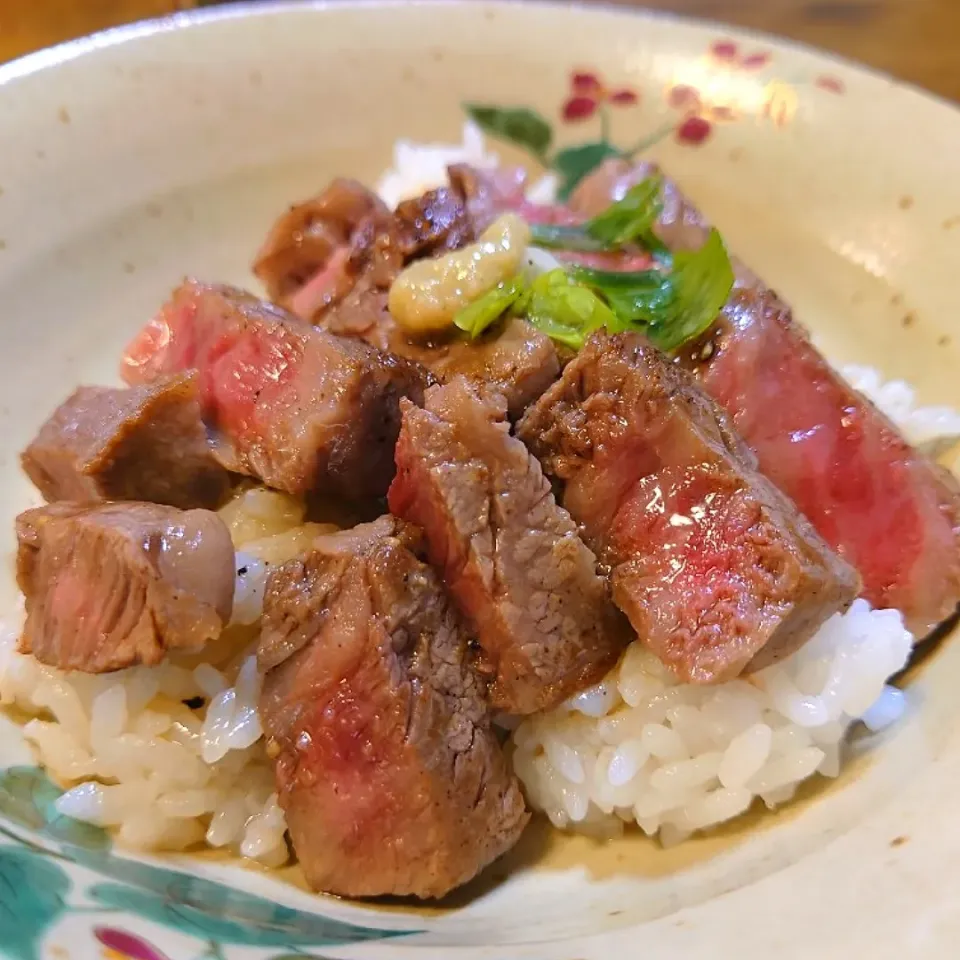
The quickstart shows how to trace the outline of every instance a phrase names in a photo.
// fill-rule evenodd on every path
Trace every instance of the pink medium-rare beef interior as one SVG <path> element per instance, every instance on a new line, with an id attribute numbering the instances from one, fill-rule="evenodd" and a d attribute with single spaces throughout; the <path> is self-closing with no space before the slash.
<path id="1" fill-rule="evenodd" d="M 18 649 L 60 669 L 97 673 L 108 672 L 140 664 L 158 664 L 169 651 L 198 653 L 208 641 L 215 639 L 230 619 L 234 588 L 234 554 L 229 532 L 220 517 L 206 510 L 184 510 L 148 503 L 76 503 L 63 501 L 23 512 L 17 519 L 18 550 L 17 579 L 25 598 L 26 620 Z"/>
<path id="2" fill-rule="evenodd" d="M 172 298 L 128 346 L 121 371 L 128 384 L 150 383 L 169 373 L 197 369 L 202 412 L 207 423 L 217 434 L 216 454 L 227 469 L 259 478 L 268 485 L 293 494 L 328 491 L 355 500 L 384 494 L 392 475 L 392 454 L 399 426 L 399 397 L 422 397 L 423 371 L 408 362 L 380 352 L 357 340 L 335 336 L 303 323 L 281 309 L 235 289 L 188 281 L 175 291 Z"/>
<path id="3" fill-rule="evenodd" d="M 602 561 L 610 566 L 615 601 L 630 619 L 639 637 L 685 682 L 720 682 L 784 658 L 802 645 L 831 614 L 847 607 L 860 587 L 856 573 L 832 551 L 787 499 L 763 476 L 717 406 L 695 386 L 694 380 L 636 334 L 596 335 L 565 369 L 561 378 L 526 414 L 518 430 L 550 472 L 564 482 L 563 502 Z"/>
<path id="4" fill-rule="evenodd" d="M 428 389 L 423 409 L 404 401 L 402 427 L 396 451 L 397 474 L 387 497 L 392 512 L 424 529 L 430 557 L 477 636 L 483 652 L 481 666 L 491 677 L 490 699 L 497 708 L 513 714 L 527 714 L 553 707 L 599 680 L 614 666 L 629 634 L 610 602 L 605 579 L 598 573 L 596 558 L 581 540 L 568 513 L 558 505 L 538 463 L 520 440 L 510 436 L 505 401 L 459 377 L 445 386 Z"/>
<path id="5" fill-rule="evenodd" d="M 792 497 L 821 533 L 862 575 L 865 598 L 874 606 L 900 609 L 910 630 L 921 638 L 952 613 L 960 597 L 960 490 L 951 474 L 908 444 L 884 415 L 858 394 L 834 372 L 793 321 L 787 308 L 771 292 L 755 288 L 736 292 L 711 332 L 709 360 L 701 360 L 695 347 L 687 352 L 686 361 L 703 385 L 732 415 L 734 426 L 756 452 L 763 470 Z"/>
<path id="6" fill-rule="evenodd" d="M 484 682 L 470 665 L 469 636 L 445 597 L 435 573 L 415 557 L 419 532 L 386 516 L 374 524 L 318 540 L 309 556 L 283 565 L 271 575 L 266 598 L 259 662 L 267 672 L 260 706 L 271 756 L 275 757 L 278 790 L 294 847 L 310 886 L 346 896 L 410 895 L 437 898 L 467 881 L 516 842 L 528 819 L 523 799 L 491 727 Z"/>

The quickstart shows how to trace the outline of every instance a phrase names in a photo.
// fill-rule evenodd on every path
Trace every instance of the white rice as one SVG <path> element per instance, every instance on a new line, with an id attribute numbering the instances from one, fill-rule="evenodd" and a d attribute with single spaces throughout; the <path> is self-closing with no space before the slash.
<path id="1" fill-rule="evenodd" d="M 31 716 L 22 732 L 53 779 L 69 787 L 56 804 L 62 814 L 115 830 L 118 844 L 141 849 L 182 849 L 202 843 L 253 856 L 267 865 L 280 865 L 288 858 L 283 818 L 277 804 L 272 770 L 266 760 L 256 708 L 259 685 L 255 656 L 244 656 L 237 686 L 232 686 L 228 675 L 207 664 L 191 670 L 171 663 L 98 676 L 59 672 L 15 651 L 17 631 L 5 630 L 0 636 L 0 704 L 14 705 Z M 215 687 L 221 688 L 206 709 L 191 709 L 181 701 L 196 697 L 209 697 Z"/>
<path id="2" fill-rule="evenodd" d="M 472 120 L 463 124 L 461 144 L 428 143 L 420 144 L 405 140 L 398 140 L 394 147 L 393 166 L 385 172 L 377 182 L 375 190 L 388 206 L 393 207 L 402 200 L 417 196 L 428 190 L 448 184 L 447 166 L 464 162 L 480 169 L 493 169 L 499 165 L 499 156 L 488 149 L 481 129 Z M 548 204 L 554 201 L 559 180 L 554 173 L 546 173 L 528 189 L 526 195 L 531 202 Z"/>
<path id="3" fill-rule="evenodd" d="M 903 434 L 913 445 L 930 450 L 934 455 L 960 439 L 960 411 L 944 406 L 917 406 L 915 392 L 907 383 L 901 380 L 884 381 L 877 370 L 867 366 L 847 365 L 842 367 L 840 372 L 849 383 L 872 402 L 895 423 Z"/>
<path id="4" fill-rule="evenodd" d="M 744 813 L 758 796 L 771 808 L 791 799 L 799 783 L 816 773 L 832 777 L 839 774 L 843 734 L 858 718 L 877 730 L 897 720 L 904 709 L 903 693 L 884 684 L 907 663 L 913 641 L 896 610 L 875 611 L 859 599 L 846 614 L 833 616 L 809 643 L 788 659 L 753 676 L 712 687 L 678 684 L 658 659 L 636 642 L 629 647 L 617 668 L 598 686 L 582 693 L 557 710 L 526 719 L 514 732 L 514 765 L 532 804 L 559 827 L 609 836 L 619 834 L 625 822 L 635 822 L 648 834 L 671 844 Z"/>
<path id="5" fill-rule="evenodd" d="M 259 620 L 268 567 L 298 553 L 306 540 L 327 527 L 303 524 L 303 505 L 281 494 L 254 488 L 242 493 L 221 512 L 243 553 L 238 553 L 235 625 L 213 651 L 218 660 L 194 665 L 171 662 L 98 676 L 58 671 L 16 652 L 17 628 L 0 631 L 0 704 L 14 706 L 31 716 L 23 733 L 52 778 L 68 788 L 56 804 L 63 814 L 115 830 L 118 845 L 141 849 L 183 849 L 201 844 L 225 849 L 275 867 L 288 860 L 284 817 L 277 803 L 272 767 L 263 748 L 258 705 L 261 681 L 254 655 L 257 632 L 242 628 Z M 201 696 L 205 705 L 192 709 L 182 701 Z"/>
<path id="6" fill-rule="evenodd" d="M 418 144 L 402 139 L 395 143 L 393 154 L 393 166 L 383 174 L 374 188 L 386 204 L 392 208 L 402 200 L 417 196 L 424 192 L 448 184 L 447 167 L 452 164 L 465 163 L 481 169 L 495 168 L 499 162 L 498 156 L 487 149 L 482 131 L 474 122 L 468 120 L 463 127 L 462 143 L 458 144 Z"/>

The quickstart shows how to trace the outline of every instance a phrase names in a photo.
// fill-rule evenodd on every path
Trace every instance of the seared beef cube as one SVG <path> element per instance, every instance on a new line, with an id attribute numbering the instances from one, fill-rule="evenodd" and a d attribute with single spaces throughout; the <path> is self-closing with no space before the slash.
<path id="1" fill-rule="evenodd" d="M 406 261 L 457 249 L 474 241 L 478 234 L 467 211 L 462 194 L 454 188 L 441 187 L 427 192 L 418 197 L 402 201 L 397 207 L 394 215 L 399 233 L 400 249 Z"/>
<path id="2" fill-rule="evenodd" d="M 357 340 L 332 335 L 305 324 L 279 308 L 230 287 L 202 285 L 192 281 L 184 284 L 127 349 L 122 376 L 131 384 L 150 383 L 172 372 L 196 367 L 200 378 L 200 399 L 203 418 L 219 435 L 214 451 L 227 469 L 259 478 L 268 485 L 296 495 L 320 490 L 357 500 L 384 494 L 393 475 L 393 450 L 399 428 L 399 397 L 421 398 L 424 372 L 411 363 L 382 353 Z"/>
<path id="3" fill-rule="evenodd" d="M 480 338 L 469 342 L 457 334 L 427 346 L 406 340 L 402 343 L 391 340 L 393 350 L 400 355 L 420 363 L 445 384 L 457 376 L 465 376 L 476 384 L 489 387 L 505 397 L 511 419 L 518 417 L 558 377 L 560 367 L 556 349 L 552 341 L 521 318 L 511 317 L 496 325 Z"/>
<path id="4" fill-rule="evenodd" d="M 736 291 L 705 340 L 685 351 L 683 359 L 702 385 L 730 414 L 735 427 L 756 454 L 762 471 L 794 500 L 828 542 L 860 572 L 864 596 L 874 607 L 900 609 L 909 630 L 921 638 L 954 612 L 960 599 L 960 488 L 952 474 L 909 445 L 889 419 L 840 377 L 814 347 L 782 301 L 761 286 Z"/>
<path id="5" fill-rule="evenodd" d="M 59 669 L 101 674 L 140 664 L 158 664 L 169 651 L 196 653 L 218 635 L 231 617 L 234 586 L 234 553 L 228 529 L 218 515 L 205 510 L 184 510 L 148 503 L 76 503 L 63 501 L 21 513 L 15 524 L 18 540 L 17 581 L 25 597 L 26 619 L 18 650 Z"/>
<path id="6" fill-rule="evenodd" d="M 334 333 L 361 337 L 378 348 L 417 363 L 429 371 L 443 384 L 458 376 L 465 376 L 476 384 L 490 387 L 506 397 L 510 418 L 517 418 L 558 377 L 560 366 L 556 349 L 551 339 L 519 317 L 508 318 L 492 327 L 482 337 L 468 341 L 459 331 L 425 342 L 414 340 L 399 329 L 387 310 L 385 293 L 368 292 L 356 299 L 354 310 L 348 314 L 340 309 L 321 319 L 322 326 Z"/>
<path id="7" fill-rule="evenodd" d="M 459 378 L 448 385 L 427 390 L 424 410 L 404 400 L 402 428 L 396 451 L 397 475 L 388 495 L 391 512 L 420 526 L 425 532 L 431 561 L 441 572 L 447 588 L 474 629 L 482 649 L 482 667 L 492 678 L 490 695 L 493 705 L 512 714 L 527 714 L 554 707 L 568 697 L 599 681 L 616 663 L 630 632 L 610 603 L 605 580 L 597 573 L 596 558 L 581 540 L 568 512 L 557 505 L 540 466 L 520 441 L 510 436 L 504 400 Z"/>
<path id="8" fill-rule="evenodd" d="M 281 304 L 303 320 L 317 324 L 322 316 L 346 328 L 366 324 L 403 266 L 404 251 L 396 218 L 374 194 L 352 181 L 336 180 L 316 199 L 294 209 L 278 222 L 267 241 L 268 246 L 279 243 L 291 251 L 288 255 L 294 257 L 297 269 L 288 272 L 283 295 L 277 298 Z M 312 238 L 309 256 L 304 260 L 301 244 L 304 233 L 288 221 L 310 216 L 308 236 Z M 322 258 L 318 235 L 333 243 Z M 259 259 L 253 270 L 267 281 Z M 272 295 L 279 292 L 278 284 L 267 282 Z M 286 229 L 287 241 L 280 241 Z"/>
<path id="9" fill-rule="evenodd" d="M 525 199 L 528 176 L 525 168 L 518 166 L 505 166 L 490 170 L 483 170 L 461 163 L 448 166 L 448 174 L 452 188 L 464 198 L 464 202 L 477 234 L 481 233 L 505 211 L 518 211 L 522 215 L 528 213 L 531 206 Z"/>
<path id="10" fill-rule="evenodd" d="M 253 272 L 263 283 L 271 299 L 289 307 L 291 298 L 325 269 L 338 251 L 346 251 L 355 232 L 366 219 L 374 216 L 389 217 L 389 211 L 378 197 L 358 182 L 344 178 L 337 178 L 319 195 L 303 203 L 292 206 L 275 222 L 254 261 Z M 330 299 L 338 299 L 337 286 L 331 273 L 329 288 Z M 346 290 L 341 290 L 340 297 L 351 288 L 354 280 L 351 276 Z M 341 266 L 345 265 L 345 258 L 341 257 Z"/>
<path id="11" fill-rule="evenodd" d="M 196 375 L 188 373 L 162 378 L 152 384 L 134 388 L 80 387 L 58 408 L 21 456 L 22 467 L 46 500 L 141 500 L 185 508 L 219 506 L 230 489 L 228 473 L 213 457 L 201 417 Z"/>
<path id="12" fill-rule="evenodd" d="M 340 259 L 340 267 L 353 266 L 352 280 L 356 280 L 362 269 L 378 265 L 378 260 L 367 255 L 375 248 L 395 248 L 397 256 L 391 260 L 398 272 L 404 261 L 458 248 L 475 239 L 475 232 L 461 196 L 456 190 L 445 188 L 428 191 L 421 196 L 401 202 L 392 214 L 375 193 L 353 180 L 338 178 L 316 197 L 292 207 L 277 220 L 254 261 L 253 270 L 275 301 L 283 302 L 311 283 L 330 266 L 337 253 L 344 252 L 348 257 Z M 318 302 L 317 310 L 331 306 L 343 297 L 336 295 L 336 284 L 330 284 L 330 298 Z M 392 278 L 385 276 L 380 278 L 387 287 Z"/>
<path id="13" fill-rule="evenodd" d="M 565 482 L 564 503 L 601 559 L 611 567 L 614 599 L 629 618 L 641 640 L 684 682 L 717 683 L 768 665 L 796 651 L 831 614 L 845 609 L 860 589 L 856 572 L 832 551 L 790 501 L 756 470 L 756 462 L 718 406 L 698 389 L 692 377 L 634 333 L 609 337 L 595 335 L 554 385 L 525 415 L 518 432 L 552 474 Z"/>
<path id="14" fill-rule="evenodd" d="M 455 191 L 444 187 L 400 204 L 392 214 L 377 196 L 355 181 L 337 178 L 316 198 L 290 208 L 273 226 L 252 267 L 273 299 L 304 320 L 317 323 L 322 315 L 342 327 L 356 326 L 370 310 L 370 298 L 386 291 L 406 261 L 459 247 L 474 240 L 474 230 L 461 196 Z"/>
<path id="15" fill-rule="evenodd" d="M 519 317 L 509 317 L 475 340 L 467 340 L 459 332 L 424 343 L 414 340 L 401 331 L 387 311 L 385 294 L 367 293 L 356 301 L 357 309 L 349 314 L 339 311 L 322 319 L 323 328 L 337 334 L 361 337 L 378 348 L 417 363 L 429 371 L 442 384 L 462 375 L 478 385 L 491 388 L 505 397 L 511 419 L 518 417 L 559 375 L 560 366 L 556 349 L 550 339 Z"/>
<path id="16" fill-rule="evenodd" d="M 511 417 L 517 417 L 559 374 L 557 352 L 551 340 L 521 319 L 506 320 L 475 341 L 468 341 L 454 329 L 449 337 L 425 342 L 413 340 L 397 327 L 387 308 L 388 290 L 406 262 L 459 248 L 477 238 L 476 217 L 468 211 L 463 190 L 470 182 L 461 176 L 453 187 L 436 189 L 401 203 L 392 214 L 376 196 L 351 180 L 336 180 L 316 198 L 292 209 L 275 224 L 253 268 L 266 285 L 272 297 L 299 317 L 335 334 L 360 338 L 383 351 L 418 362 L 443 383 L 461 373 L 506 395 Z"/>
<path id="17" fill-rule="evenodd" d="M 761 470 L 798 505 L 825 540 L 859 571 L 863 582 L 863 595 L 874 606 L 900 609 L 910 630 L 922 637 L 954 612 L 960 599 L 960 488 L 952 475 L 906 443 L 893 424 L 834 371 L 792 316 L 789 307 L 741 262 L 735 260 L 736 288 L 716 324 L 700 340 L 683 351 L 682 361 L 694 372 L 701 386 L 729 412 L 738 433 L 757 456 Z M 698 249 L 705 239 L 710 224 L 673 182 L 665 179 L 657 232 L 672 250 Z M 631 185 L 658 171 L 651 165 L 610 161 L 582 183 L 570 201 L 579 214 L 592 215 L 623 195 Z"/>
<path id="18" fill-rule="evenodd" d="M 298 858 L 311 888 L 347 896 L 404 895 L 438 898 L 468 880 L 516 843 L 528 819 L 522 796 L 490 725 L 483 682 L 469 664 L 469 638 L 445 597 L 435 574 L 413 554 L 420 533 L 386 516 L 347 533 L 318 539 L 311 554 L 274 570 L 268 585 L 259 658 L 266 674 L 260 706 L 270 755 L 275 758 L 278 792 Z"/>

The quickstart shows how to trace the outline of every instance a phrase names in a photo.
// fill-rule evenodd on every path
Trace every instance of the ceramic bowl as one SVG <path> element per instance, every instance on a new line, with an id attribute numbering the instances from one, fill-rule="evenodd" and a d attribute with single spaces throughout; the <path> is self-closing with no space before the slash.
<path id="1" fill-rule="evenodd" d="M 597 141 L 599 119 L 587 105 L 570 108 L 575 72 L 595 75 L 594 98 L 631 91 L 609 101 L 611 141 L 644 144 L 722 229 L 730 247 L 790 301 L 831 359 L 869 364 L 915 385 L 921 402 L 959 405 L 960 317 L 956 278 L 960 264 L 960 112 L 883 76 L 772 38 L 652 15 L 582 7 L 493 3 L 344 3 L 236 5 L 111 31 L 0 67 L 0 290 L 6 334 L 0 361 L 0 480 L 7 517 L 1 548 L 11 553 L 13 514 L 33 499 L 16 455 L 51 410 L 77 382 L 114 382 L 120 348 L 184 274 L 251 285 L 251 255 L 277 212 L 342 173 L 370 182 L 390 163 L 394 139 L 449 140 L 459 137 L 465 100 L 534 107 L 548 119 L 561 146 Z M 57 789 L 37 771 L 12 716 L 0 719 L 0 953 L 9 960 L 90 960 L 103 956 L 153 960 L 275 960 L 291 956 L 468 960 L 598 960 L 612 956 L 704 958 L 952 956 L 960 926 L 960 825 L 955 814 L 960 783 L 960 647 L 944 636 L 905 677 L 909 715 L 883 736 L 855 739 L 842 777 L 812 784 L 800 800 L 777 814 L 756 813 L 669 851 L 639 836 L 604 845 L 534 826 L 515 853 L 439 908 L 355 904 L 308 894 L 290 869 L 272 874 L 211 857 L 140 858 L 112 848 L 106 835 L 50 815 Z M 0 578 L 0 610 L 14 610 L 14 579 Z"/>

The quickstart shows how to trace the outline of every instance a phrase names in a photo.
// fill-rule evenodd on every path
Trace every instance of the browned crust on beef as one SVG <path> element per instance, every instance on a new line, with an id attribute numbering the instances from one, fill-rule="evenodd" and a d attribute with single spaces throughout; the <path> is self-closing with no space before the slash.
<path id="1" fill-rule="evenodd" d="M 409 895 L 437 898 L 469 880 L 516 842 L 528 819 L 521 792 L 492 731 L 481 678 L 470 666 L 469 639 L 434 575 L 408 548 L 419 540 L 418 532 L 387 517 L 374 524 L 321 540 L 307 557 L 284 565 L 272 574 L 266 596 L 260 662 L 267 670 L 261 705 L 270 756 L 275 757 L 279 797 L 305 877 L 312 888 L 348 896 Z"/>
<path id="2" fill-rule="evenodd" d="M 392 511 L 424 528 L 431 559 L 441 572 L 447 587 L 476 632 L 483 651 L 482 664 L 491 677 L 490 701 L 505 712 L 525 715 L 553 707 L 601 679 L 616 662 L 627 640 L 625 625 L 610 604 L 606 580 L 597 573 L 596 557 L 583 543 L 569 514 L 557 504 L 539 464 L 519 440 L 510 436 L 504 399 L 458 377 L 446 386 L 428 389 L 423 408 L 404 402 L 402 427 L 396 454 L 398 471 L 388 497 Z"/>
<path id="3" fill-rule="evenodd" d="M 85 504 L 65 501 L 22 512 L 16 522 L 18 542 L 17 579 L 25 598 L 26 618 L 18 649 L 60 669 L 102 674 L 140 664 L 157 665 L 169 651 L 197 652 L 219 634 L 231 616 L 234 585 L 234 552 L 227 527 L 216 514 L 203 510 L 181 511 L 171 507 L 144 503 Z"/>
<path id="4" fill-rule="evenodd" d="M 126 389 L 90 386 L 79 387 L 45 423 L 21 456 L 22 467 L 46 500 L 140 500 L 188 509 L 194 507 L 215 508 L 221 504 L 230 490 L 229 475 L 213 456 L 201 418 L 196 373 L 190 371 L 161 379 L 152 384 Z"/>
<path id="5" fill-rule="evenodd" d="M 756 470 L 756 460 L 734 432 L 725 414 L 695 384 L 692 378 L 637 335 L 594 336 L 560 378 L 526 414 L 517 430 L 553 476 L 565 481 L 564 502 L 598 556 L 610 566 L 615 598 L 643 641 L 685 682 L 718 682 L 777 661 L 798 649 L 832 613 L 847 608 L 860 586 L 854 570 L 833 552 L 789 500 Z"/>

